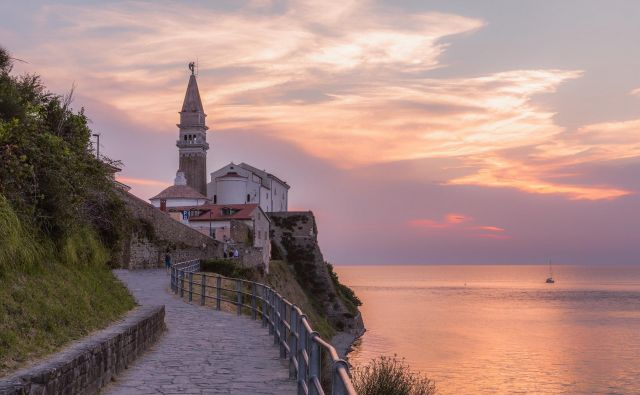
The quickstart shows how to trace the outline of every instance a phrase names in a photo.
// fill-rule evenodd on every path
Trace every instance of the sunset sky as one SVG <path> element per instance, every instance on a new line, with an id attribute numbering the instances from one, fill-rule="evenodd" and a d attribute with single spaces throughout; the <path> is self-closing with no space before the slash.
<path id="1" fill-rule="evenodd" d="M 0 2 L 0 44 L 25 63 L 15 63 L 18 72 L 37 72 L 52 91 L 65 94 L 75 82 L 74 108 L 84 107 L 95 131 L 101 133 L 101 151 L 125 164 L 120 178 L 145 200 L 172 183 L 178 163 L 176 126 L 189 74 L 187 62 L 198 59 L 198 81 L 209 126 L 208 173 L 231 161 L 248 163 L 276 174 L 290 184 L 290 210 L 313 210 L 319 222 L 320 240 L 326 259 L 336 263 L 531 263 L 640 264 L 640 0 L 490 1 L 391 1 L 341 0 L 309 1 L 67 1 Z"/>

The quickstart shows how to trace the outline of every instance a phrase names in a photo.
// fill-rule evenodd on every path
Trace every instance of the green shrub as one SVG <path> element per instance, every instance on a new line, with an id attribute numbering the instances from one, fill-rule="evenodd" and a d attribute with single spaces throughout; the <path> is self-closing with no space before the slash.
<path id="1" fill-rule="evenodd" d="M 84 111 L 74 112 L 70 106 L 72 94 L 63 97 L 47 92 L 37 75 L 12 75 L 11 56 L 0 46 L 0 376 L 27 363 L 31 359 L 42 357 L 69 342 L 107 325 L 133 307 L 135 303 L 125 288 L 113 275 L 107 265 L 126 233 L 127 215 L 111 179 L 113 162 L 105 158 L 98 160 L 89 148 L 91 132 Z"/>
<path id="2" fill-rule="evenodd" d="M 333 283 L 340 298 L 344 301 L 347 308 L 354 314 L 357 312 L 357 307 L 362 305 L 362 303 L 353 290 L 344 284 L 340 283 L 338 276 L 333 269 L 333 265 L 325 261 L 328 271 Z"/>
<path id="3" fill-rule="evenodd" d="M 239 266 L 237 262 L 231 259 L 228 260 L 220 259 L 201 260 L 201 270 L 204 272 L 212 272 L 226 277 L 246 279 L 248 280 L 255 281 L 257 276 L 256 269 L 243 267 Z"/>
<path id="4" fill-rule="evenodd" d="M 434 382 L 426 377 L 411 371 L 409 366 L 405 363 L 404 359 L 398 359 L 396 356 L 392 357 L 383 356 L 373 360 L 366 365 L 357 367 L 352 370 L 353 382 L 356 392 L 360 395 L 431 395 L 436 394 L 436 387 Z"/>

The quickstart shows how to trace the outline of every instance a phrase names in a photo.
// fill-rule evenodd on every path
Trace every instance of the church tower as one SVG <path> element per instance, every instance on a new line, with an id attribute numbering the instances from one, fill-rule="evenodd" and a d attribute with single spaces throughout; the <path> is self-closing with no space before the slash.
<path id="1" fill-rule="evenodd" d="M 207 195 L 206 170 L 206 158 L 209 145 L 206 140 L 206 132 L 208 128 L 205 123 L 206 113 L 205 115 L 197 84 L 195 73 L 195 66 L 192 61 L 189 65 L 191 73 L 182 108 L 180 115 L 180 123 L 177 125 L 179 129 L 179 138 L 176 145 L 179 149 L 179 171 L 183 172 L 187 181 L 187 185 L 191 187 L 203 195 Z"/>

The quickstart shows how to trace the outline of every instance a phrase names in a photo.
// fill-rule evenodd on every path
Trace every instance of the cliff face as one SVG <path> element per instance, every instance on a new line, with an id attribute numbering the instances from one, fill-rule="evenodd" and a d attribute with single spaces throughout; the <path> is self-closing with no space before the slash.
<path id="1" fill-rule="evenodd" d="M 364 325 L 357 306 L 359 302 L 350 289 L 340 284 L 331 266 L 325 262 L 317 241 L 317 228 L 313 212 L 280 212 L 268 214 L 272 221 L 271 227 L 272 253 L 274 259 L 282 259 L 293 268 L 298 281 L 307 294 L 317 310 L 323 313 L 330 324 L 335 330 L 357 336 L 361 335 L 364 331 Z"/>

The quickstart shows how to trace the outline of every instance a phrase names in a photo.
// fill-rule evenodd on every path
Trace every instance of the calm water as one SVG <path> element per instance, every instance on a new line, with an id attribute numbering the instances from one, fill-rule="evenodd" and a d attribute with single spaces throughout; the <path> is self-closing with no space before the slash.
<path id="1" fill-rule="evenodd" d="M 640 267 L 596 267 L 564 266 L 554 267 L 556 285 L 543 284 L 549 268 L 542 266 L 337 266 L 336 270 L 343 282 L 353 287 L 364 304 L 361 308 L 367 331 L 350 356 L 350 362 L 356 364 L 380 355 L 397 355 L 405 358 L 410 365 L 435 380 L 441 394 L 586 393 L 607 393 L 640 394 Z"/>

